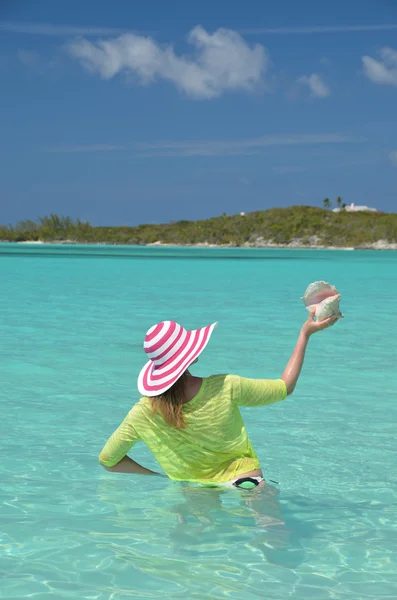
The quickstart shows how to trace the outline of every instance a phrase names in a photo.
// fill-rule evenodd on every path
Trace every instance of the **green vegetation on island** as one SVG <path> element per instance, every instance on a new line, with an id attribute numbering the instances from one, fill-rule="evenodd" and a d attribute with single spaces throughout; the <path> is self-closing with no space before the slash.
<path id="1" fill-rule="evenodd" d="M 145 245 L 150 244 L 195 245 L 266 246 L 271 245 L 353 247 L 384 247 L 397 243 L 397 214 L 361 212 L 347 212 L 339 201 L 338 205 L 343 209 L 339 212 L 308 206 L 293 206 L 286 208 L 276 208 L 244 214 L 228 216 L 224 214 L 218 217 L 196 221 L 183 220 L 166 224 L 144 224 L 134 227 L 121 226 L 97 227 L 85 222 L 52 214 L 48 217 L 40 218 L 36 221 L 22 221 L 13 226 L 0 226 L 0 240 L 10 242 L 41 241 L 51 243 L 79 243 Z M 324 206 L 329 207 L 328 202 L 324 201 Z"/>

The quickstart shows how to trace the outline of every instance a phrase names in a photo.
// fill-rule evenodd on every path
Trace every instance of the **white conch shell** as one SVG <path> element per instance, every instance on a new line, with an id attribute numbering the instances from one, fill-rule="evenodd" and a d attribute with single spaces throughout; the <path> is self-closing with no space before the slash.
<path id="1" fill-rule="evenodd" d="M 331 297 L 327 298 L 318 304 L 315 305 L 315 315 L 317 321 L 321 321 L 330 317 L 333 316 L 341 317 L 342 315 L 339 308 L 341 296 L 338 294 Z"/>
<path id="2" fill-rule="evenodd" d="M 302 299 L 306 307 L 311 312 L 315 310 L 316 321 L 321 321 L 332 316 L 342 317 L 343 316 L 339 308 L 341 296 L 338 292 L 335 287 L 324 281 L 318 281 L 310 284 L 307 289 Z"/>
<path id="3" fill-rule="evenodd" d="M 335 287 L 331 285 L 324 281 L 317 281 L 310 284 L 306 290 L 304 296 L 301 298 L 307 307 L 321 302 L 327 298 L 339 294 Z"/>

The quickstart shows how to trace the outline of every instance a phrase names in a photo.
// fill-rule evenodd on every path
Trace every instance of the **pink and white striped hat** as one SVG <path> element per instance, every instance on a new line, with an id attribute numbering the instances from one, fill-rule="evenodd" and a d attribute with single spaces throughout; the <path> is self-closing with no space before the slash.
<path id="1" fill-rule="evenodd" d="M 144 342 L 144 349 L 150 360 L 145 365 L 138 376 L 138 390 L 143 396 L 152 397 L 162 394 L 170 388 L 181 376 L 202 352 L 206 346 L 217 323 L 192 331 L 188 331 L 179 324 L 172 321 L 165 321 L 155 325 L 148 330 Z"/>

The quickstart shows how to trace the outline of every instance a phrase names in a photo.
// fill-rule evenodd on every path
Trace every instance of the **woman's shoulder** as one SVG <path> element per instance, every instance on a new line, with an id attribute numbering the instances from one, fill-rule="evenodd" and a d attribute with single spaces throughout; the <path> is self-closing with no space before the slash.
<path id="1" fill-rule="evenodd" d="M 206 382 L 206 387 L 210 389 L 216 389 L 228 391 L 232 391 L 239 383 L 239 376 L 229 373 L 224 374 L 215 374 L 205 378 Z"/>
<path id="2" fill-rule="evenodd" d="M 140 397 L 131 408 L 129 412 L 129 417 L 133 417 L 135 419 L 148 413 L 151 409 L 151 403 L 149 398 L 145 397 Z"/>
<path id="3" fill-rule="evenodd" d="M 215 374 L 211 375 L 206 378 L 209 381 L 214 381 L 222 383 L 232 383 L 239 380 L 239 376 L 231 373 L 224 373 L 222 374 Z"/>

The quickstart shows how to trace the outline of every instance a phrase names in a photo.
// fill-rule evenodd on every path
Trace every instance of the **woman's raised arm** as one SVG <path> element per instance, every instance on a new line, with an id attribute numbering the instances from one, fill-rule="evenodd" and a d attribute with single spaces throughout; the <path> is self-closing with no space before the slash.
<path id="1" fill-rule="evenodd" d="M 315 311 L 313 311 L 303 326 L 299 335 L 297 343 L 285 369 L 281 378 L 286 385 L 288 395 L 292 394 L 295 388 L 300 375 L 304 360 L 305 354 L 309 339 L 312 334 L 330 327 L 334 325 L 340 317 L 334 316 L 319 322 L 314 320 Z"/>

